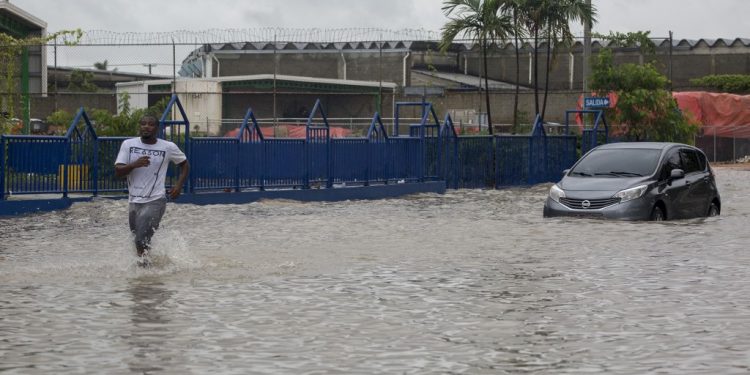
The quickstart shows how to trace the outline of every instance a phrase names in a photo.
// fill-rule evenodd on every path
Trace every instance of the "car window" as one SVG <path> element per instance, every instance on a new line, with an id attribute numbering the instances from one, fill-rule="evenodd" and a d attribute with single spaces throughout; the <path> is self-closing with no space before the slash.
<path id="1" fill-rule="evenodd" d="M 700 166 L 700 170 L 703 171 L 705 171 L 707 166 L 707 160 L 705 154 L 702 152 L 700 152 L 696 151 L 696 155 L 697 155 Z"/>
<path id="2" fill-rule="evenodd" d="M 686 174 L 701 171 L 700 164 L 697 155 L 693 150 L 685 149 L 681 149 L 680 154 L 682 162 L 684 168 L 683 168 Z"/>
<path id="3" fill-rule="evenodd" d="M 627 177 L 650 176 L 655 172 L 661 151 L 652 149 L 623 149 L 598 149 L 594 150 L 582 158 L 569 173 L 569 175 L 587 177 Z"/>
<path id="4" fill-rule="evenodd" d="M 660 176 L 660 180 L 665 180 L 669 178 L 673 169 L 683 169 L 682 162 L 680 154 L 678 150 L 672 150 L 665 159 Z"/>

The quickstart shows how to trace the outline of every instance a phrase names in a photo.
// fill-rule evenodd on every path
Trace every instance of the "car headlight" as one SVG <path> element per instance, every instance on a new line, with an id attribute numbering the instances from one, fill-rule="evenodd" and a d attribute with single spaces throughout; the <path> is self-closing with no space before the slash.
<path id="1" fill-rule="evenodd" d="M 560 198 L 564 198 L 566 197 L 564 191 L 561 189 L 555 184 L 550 189 L 549 193 L 549 197 L 554 201 L 558 203 L 560 203 Z"/>
<path id="2" fill-rule="evenodd" d="M 649 185 L 641 185 L 636 187 L 628 189 L 623 190 L 616 193 L 613 197 L 621 199 L 621 203 L 642 197 L 646 191 Z"/>

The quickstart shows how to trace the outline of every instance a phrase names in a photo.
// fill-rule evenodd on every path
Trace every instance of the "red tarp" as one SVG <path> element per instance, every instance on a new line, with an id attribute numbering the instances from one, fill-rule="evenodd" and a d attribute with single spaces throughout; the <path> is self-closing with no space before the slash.
<path id="1" fill-rule="evenodd" d="M 290 125 L 277 125 L 277 133 L 280 138 L 306 138 L 306 126 Z M 352 133 L 349 129 L 338 127 L 329 127 L 330 138 L 339 138 L 350 137 Z M 265 139 L 266 138 L 274 138 L 274 127 L 261 127 L 261 131 Z M 223 137 L 237 137 L 239 133 L 239 127 L 226 133 Z"/>
<path id="2" fill-rule="evenodd" d="M 673 95 L 681 109 L 692 114 L 693 118 L 700 123 L 703 134 L 707 136 L 729 137 L 750 138 L 750 96 L 721 93 L 697 92 L 675 92 Z"/>
<path id="3" fill-rule="evenodd" d="M 739 95 L 724 93 L 696 92 L 674 92 L 673 96 L 681 110 L 689 113 L 693 119 L 699 122 L 703 136 L 750 138 L 750 95 Z M 616 104 L 617 98 L 613 92 L 609 96 L 612 108 Z M 581 127 L 582 123 L 580 114 L 576 116 L 576 123 Z M 578 100 L 578 109 L 582 109 L 583 95 Z"/>

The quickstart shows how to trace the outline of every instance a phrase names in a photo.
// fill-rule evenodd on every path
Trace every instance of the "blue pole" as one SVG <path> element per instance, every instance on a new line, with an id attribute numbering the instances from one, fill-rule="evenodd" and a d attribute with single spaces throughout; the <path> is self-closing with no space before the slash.
<path id="1" fill-rule="evenodd" d="M 234 187 L 236 192 L 240 191 L 240 157 L 240 142 L 239 138 L 236 142 L 236 146 L 235 175 L 235 184 L 234 182 L 235 187 Z M 244 132 L 241 128 L 240 133 Z"/>
<path id="2" fill-rule="evenodd" d="M 457 169 L 459 165 L 458 151 L 460 139 L 458 137 L 454 137 L 453 142 L 453 161 L 452 166 L 454 169 L 453 179 L 454 183 L 454 188 L 458 190 L 458 177 L 459 175 Z"/>
<path id="3" fill-rule="evenodd" d="M 366 145 L 365 143 L 366 151 L 366 158 L 365 177 L 364 186 L 369 186 L 369 182 L 371 177 L 370 175 L 370 171 L 372 160 L 372 143 L 370 138 L 369 135 L 366 139 Z"/>
<path id="4" fill-rule="evenodd" d="M 6 159 L 5 136 L 0 135 L 0 163 L 1 161 L 0 168 L 0 200 L 5 200 L 5 175 Z"/>
<path id="5" fill-rule="evenodd" d="M 66 149 L 65 147 L 66 152 L 65 156 L 63 159 L 64 163 L 63 174 L 63 198 L 67 198 L 68 194 L 68 176 L 69 160 L 71 151 L 70 138 L 66 138 Z"/>
<path id="6" fill-rule="evenodd" d="M 269 158 L 267 154 L 268 152 L 268 145 L 265 139 L 261 138 L 260 142 L 261 146 L 261 156 L 260 160 L 261 164 L 260 183 L 260 190 L 263 191 L 265 190 L 265 181 L 270 174 L 269 170 L 270 168 Z"/>
<path id="7" fill-rule="evenodd" d="M 309 134 L 303 145 L 304 153 L 304 168 L 303 185 L 303 189 L 309 189 L 310 185 L 309 181 L 310 181 L 309 175 L 310 173 L 311 163 L 309 155 L 310 151 Z"/>
<path id="8" fill-rule="evenodd" d="M 328 128 L 326 128 L 326 169 L 327 179 L 326 188 L 333 188 L 333 172 L 332 174 L 333 166 L 332 168 L 333 161 L 331 155 L 332 144 Z"/>
<path id="9" fill-rule="evenodd" d="M 93 166 L 94 170 L 93 174 L 94 184 L 93 189 L 94 189 L 93 193 L 94 197 L 98 195 L 98 188 L 99 180 L 98 182 L 99 158 L 99 142 L 96 137 L 94 140 L 94 155 Z"/>

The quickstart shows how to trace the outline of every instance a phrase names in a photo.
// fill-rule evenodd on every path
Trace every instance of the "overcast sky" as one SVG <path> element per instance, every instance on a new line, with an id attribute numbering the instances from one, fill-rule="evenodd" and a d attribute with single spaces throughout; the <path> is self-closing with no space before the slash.
<path id="1" fill-rule="evenodd" d="M 122 32 L 137 32 L 220 29 L 239 29 L 273 27 L 286 28 L 347 28 L 358 27 L 392 29 L 422 29 L 438 31 L 447 20 L 441 11 L 442 0 L 137 0 L 10 0 L 13 4 L 46 21 L 50 32 L 66 29 L 103 30 Z M 598 11 L 598 21 L 593 30 L 607 34 L 610 30 L 623 32 L 650 30 L 653 37 L 667 37 L 670 29 L 676 38 L 681 39 L 750 37 L 746 18 L 750 11 L 750 0 L 592 0 Z"/>
<path id="2" fill-rule="evenodd" d="M 111 39 L 96 39 L 111 35 L 103 32 L 89 33 L 83 43 L 105 44 L 164 43 L 159 46 L 79 47 L 57 48 L 55 53 L 48 51 L 48 65 L 92 69 L 94 63 L 107 60 L 109 69 L 138 73 L 149 73 L 173 76 L 186 56 L 202 43 L 220 42 L 273 41 L 278 31 L 289 33 L 289 29 L 303 29 L 287 36 L 279 35 L 278 41 L 336 41 L 415 40 L 428 33 L 406 34 L 389 37 L 380 31 L 356 32 L 352 28 L 399 30 L 408 29 L 434 31 L 433 36 L 439 37 L 440 28 L 448 21 L 441 9 L 444 0 L 9 0 L 17 6 L 48 23 L 48 32 L 80 28 L 85 31 L 103 30 L 115 32 Z M 671 29 L 676 39 L 723 38 L 750 37 L 750 31 L 744 18 L 750 13 L 750 0 L 711 0 L 679 0 L 592 0 L 598 12 L 598 23 L 594 25 L 594 31 L 606 34 L 610 32 L 651 31 L 651 37 L 667 37 Z M 247 32 L 217 34 L 204 32 L 211 29 L 242 30 Z M 311 29 L 327 30 L 324 38 L 317 39 Z M 582 35 L 582 27 L 576 24 L 573 28 L 577 35 Z M 198 32 L 197 36 L 185 32 L 158 34 L 184 30 Z M 339 33 L 330 33 L 331 29 L 345 30 Z M 169 44 L 176 39 L 176 50 Z M 314 35 L 306 39 L 298 39 L 307 34 Z M 324 39 L 332 36 L 338 40 Z"/>

